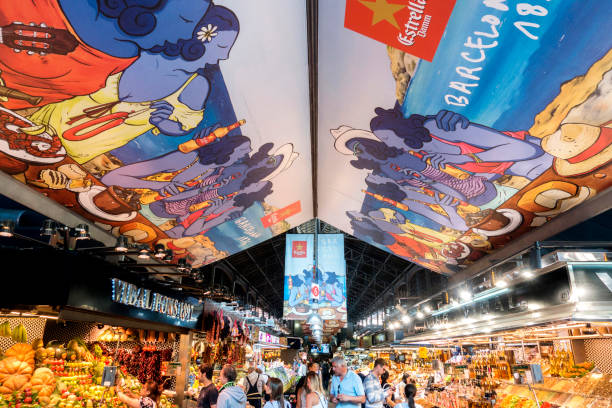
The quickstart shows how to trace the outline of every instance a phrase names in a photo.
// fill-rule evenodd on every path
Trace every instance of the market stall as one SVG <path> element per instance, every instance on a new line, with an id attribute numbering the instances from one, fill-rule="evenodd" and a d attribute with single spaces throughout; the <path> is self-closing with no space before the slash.
<path id="1" fill-rule="evenodd" d="M 612 407 L 612 357 L 609 352 L 612 345 L 612 317 L 608 311 L 612 299 L 607 284 L 612 266 L 606 262 L 555 262 L 539 270 L 523 273 L 509 284 L 497 285 L 480 293 L 434 309 L 431 300 L 422 302 L 418 307 L 429 310 L 429 316 L 419 319 L 407 330 L 401 346 L 377 349 L 376 355 L 389 360 L 392 381 L 397 383 L 403 373 L 408 373 L 419 389 L 418 400 L 425 407 L 457 408 L 466 407 Z"/>
<path id="2" fill-rule="evenodd" d="M 160 285 L 144 286 L 133 280 L 100 275 L 88 276 L 71 273 L 67 275 L 67 283 L 48 277 L 44 288 L 37 285 L 30 293 L 8 293 L 2 300 L 2 314 L 0 318 L 0 348 L 6 358 L 0 362 L 0 405 L 47 406 L 62 408 L 76 406 L 91 407 L 102 406 L 124 408 L 115 394 L 115 383 L 135 393 L 147 380 L 154 380 L 165 388 L 159 408 L 167 408 L 182 401 L 187 366 L 181 355 L 182 344 L 191 330 L 201 327 L 202 306 L 197 300 L 168 289 Z M 26 276 L 11 274 L 5 279 L 8 287 L 28 284 Z"/>
<path id="3" fill-rule="evenodd" d="M 166 390 L 160 400 L 160 408 L 172 408 L 175 394 L 176 376 L 162 370 L 162 366 L 176 359 L 176 351 L 178 346 L 176 333 L 118 327 L 94 323 L 63 321 L 59 324 L 57 316 L 13 311 L 0 317 L 0 346 L 5 358 L 0 361 L 0 406 L 47 407 L 56 407 L 60 408 L 109 406 L 118 408 L 123 406 L 116 396 L 114 387 L 115 383 L 133 392 L 138 392 L 144 383 L 151 379 L 163 385 Z M 116 379 L 109 380 L 107 371 L 109 367 L 117 369 L 109 371 L 115 373 Z"/>

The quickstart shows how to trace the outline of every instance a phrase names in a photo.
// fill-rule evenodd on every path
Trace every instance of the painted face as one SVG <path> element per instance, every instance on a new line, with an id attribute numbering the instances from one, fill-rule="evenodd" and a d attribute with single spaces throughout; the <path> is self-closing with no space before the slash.
<path id="1" fill-rule="evenodd" d="M 237 31 L 220 31 L 217 36 L 213 38 L 211 42 L 205 42 L 206 51 L 202 59 L 204 63 L 212 65 L 218 64 L 219 61 L 228 59 L 232 47 L 237 37 L 238 33 Z"/>
<path id="2" fill-rule="evenodd" d="M 214 31 L 218 35 L 211 37 L 211 41 L 204 39 L 203 43 L 207 49 L 200 58 L 193 61 L 187 61 L 183 62 L 182 68 L 190 72 L 195 72 L 209 65 L 215 65 L 219 63 L 219 61 L 228 59 L 232 47 L 239 33 L 235 31 Z"/>
<path id="3" fill-rule="evenodd" d="M 175 43 L 180 39 L 190 38 L 197 24 L 204 15 L 210 4 L 210 0 L 173 0 L 171 3 L 169 0 L 164 8 L 155 14 L 156 22 L 156 28 L 149 34 L 138 39 L 138 41 L 141 45 L 145 49 L 160 45 L 167 41 L 171 43 Z"/>
<path id="4" fill-rule="evenodd" d="M 357 157 L 362 157 L 365 152 L 363 147 L 358 141 L 354 140 L 349 140 L 347 143 L 347 147 L 354 152 L 352 153 Z"/>

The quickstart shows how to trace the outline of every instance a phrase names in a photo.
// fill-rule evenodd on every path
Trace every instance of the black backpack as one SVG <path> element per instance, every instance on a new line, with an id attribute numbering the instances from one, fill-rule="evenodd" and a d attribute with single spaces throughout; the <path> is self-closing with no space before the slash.
<path id="1" fill-rule="evenodd" d="M 257 386 L 259 382 L 259 373 L 258 375 L 254 385 L 250 381 L 247 375 L 246 379 L 248 386 L 247 393 L 246 393 L 248 401 L 249 400 L 257 400 L 261 398 L 261 394 L 260 394 Z"/>

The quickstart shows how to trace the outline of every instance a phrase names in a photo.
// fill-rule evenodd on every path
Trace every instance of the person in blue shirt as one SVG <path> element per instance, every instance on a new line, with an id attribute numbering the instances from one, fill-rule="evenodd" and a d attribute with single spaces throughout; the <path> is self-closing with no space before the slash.
<path id="1" fill-rule="evenodd" d="M 393 387 L 384 387 L 384 383 L 381 384 L 381 380 L 386 372 L 388 378 L 388 372 L 386 369 L 387 364 L 385 360 L 381 358 L 375 360 L 373 368 L 363 381 L 363 385 L 366 393 L 366 399 L 365 408 L 382 408 L 385 401 L 392 393 L 394 391 Z"/>
<path id="2" fill-rule="evenodd" d="M 365 393 L 362 381 L 358 375 L 353 371 L 348 369 L 346 362 L 343 357 L 335 357 L 332 361 L 332 366 L 335 374 L 332 379 L 330 390 L 330 401 L 336 405 L 336 408 L 359 408 L 366 400 Z"/>

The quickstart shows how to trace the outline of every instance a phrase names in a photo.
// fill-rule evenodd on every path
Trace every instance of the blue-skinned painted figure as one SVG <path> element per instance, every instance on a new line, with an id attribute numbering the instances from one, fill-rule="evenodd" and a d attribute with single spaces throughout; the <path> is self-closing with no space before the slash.
<path id="1" fill-rule="evenodd" d="M 144 58 L 150 63 L 164 67 L 166 55 L 159 53 L 152 59 L 145 51 L 154 49 L 167 43 L 180 45 L 193 37 L 193 33 L 202 30 L 201 20 L 212 4 L 209 0 L 30 0 L 5 2 L 0 10 L 1 20 L 6 22 L 34 22 L 40 24 L 21 29 L 26 34 L 31 33 L 37 37 L 33 48 L 28 48 L 30 43 L 26 41 L 21 45 L 4 41 L 0 46 L 0 69 L 6 85 L 32 95 L 42 96 L 36 107 L 65 100 L 75 96 L 90 94 L 103 87 L 108 77 L 123 71 L 134 62 Z M 158 86 L 176 90 L 180 78 L 173 78 L 173 72 L 163 69 L 149 70 L 147 74 L 150 85 L 141 91 L 149 92 L 149 88 Z M 11 98 L 4 106 L 13 109 L 32 107 L 27 102 Z M 136 100 L 154 100 L 136 92 L 131 95 Z M 20 30 L 17 23 L 3 28 L 6 34 L 11 29 Z"/>
<path id="2" fill-rule="evenodd" d="M 230 10 L 223 7 L 211 5 L 206 14 L 195 26 L 187 40 L 179 39 L 176 43 L 166 42 L 141 52 L 140 57 L 122 72 L 109 76 L 103 88 L 89 95 L 76 97 L 62 102 L 47 105 L 30 117 L 32 121 L 52 127 L 56 131 L 68 153 L 77 163 L 84 163 L 101 154 L 122 146 L 131 140 L 150 130 L 173 136 L 186 135 L 201 122 L 210 89 L 210 83 L 204 74 L 207 66 L 215 65 L 229 57 L 229 53 L 238 33 L 239 27 L 237 18 Z"/>
<path id="3" fill-rule="evenodd" d="M 312 272 L 306 269 L 305 268 L 299 276 L 292 276 L 292 280 L 293 284 L 288 302 L 290 307 L 295 307 L 302 303 L 308 303 L 309 299 L 310 290 L 312 285 Z"/>
<path id="4" fill-rule="evenodd" d="M 366 177 L 366 183 L 369 187 L 371 192 L 405 205 L 413 212 L 421 215 L 443 226 L 460 231 L 466 231 L 468 227 L 464 219 L 458 214 L 457 209 L 459 202 L 452 195 L 448 194 L 444 195 L 436 191 L 433 195 L 429 195 L 414 187 L 402 185 L 399 185 L 392 180 L 375 174 L 371 174 Z M 439 206 L 443 211 L 443 213 L 434 210 L 432 206 Z"/>
<path id="5" fill-rule="evenodd" d="M 251 156 L 226 167 L 218 168 L 214 175 L 216 182 L 193 186 L 176 195 L 154 202 L 150 206 L 151 211 L 158 217 L 176 219 L 178 225 L 166 232 L 171 238 L 177 238 L 201 234 L 227 221 L 241 217 L 244 211 L 257 202 L 262 202 L 272 191 L 272 184 L 270 180 L 288 168 L 298 156 L 294 151 L 291 144 L 283 145 L 273 153 L 269 153 L 273 145 L 269 143 L 260 147 L 259 151 Z"/>
<path id="6" fill-rule="evenodd" d="M 370 128 L 377 138 L 389 146 L 408 151 L 424 151 L 423 160 L 429 159 L 434 168 L 442 169 L 449 165 L 493 180 L 505 175 L 522 176 L 532 181 L 551 166 L 553 157 L 541 148 L 540 139 L 533 137 L 526 132 L 501 132 L 486 126 L 470 122 L 465 116 L 451 111 L 443 110 L 436 115 L 424 116 L 414 114 L 407 118 L 404 117 L 398 104 L 392 109 L 375 108 L 376 116 L 370 121 Z"/>
<path id="7" fill-rule="evenodd" d="M 326 272 L 324 281 L 322 283 L 322 288 L 321 288 L 324 292 L 324 298 L 322 302 L 329 302 L 333 308 L 339 307 L 343 305 L 345 301 L 345 297 L 343 293 L 343 288 L 338 276 L 335 272 Z"/>
<path id="8" fill-rule="evenodd" d="M 187 198 L 196 195 L 201 187 L 215 184 L 219 178 L 219 170 L 236 164 L 248 158 L 251 148 L 250 140 L 244 136 L 228 136 L 188 153 L 178 150 L 151 160 L 135 163 L 118 168 L 106 174 L 101 180 L 106 185 L 114 185 L 126 188 L 152 190 L 162 196 L 173 196 L 177 198 Z M 176 175 L 169 181 L 152 180 L 149 177 L 160 173 L 172 173 Z M 210 127 L 196 133 L 195 139 L 208 136 L 216 127 Z"/>
<path id="9" fill-rule="evenodd" d="M 421 232 L 421 237 L 423 231 L 411 230 L 404 228 L 410 223 L 398 212 L 394 212 L 390 215 L 384 213 L 389 209 L 384 208 L 379 210 L 372 210 L 367 215 L 351 210 L 346 213 L 350 220 L 351 226 L 355 235 L 363 239 L 368 239 L 377 244 L 385 246 L 396 255 L 415 261 L 433 270 L 440 271 L 445 270 L 447 259 L 442 256 L 439 249 L 441 245 L 433 245 L 422 240 L 416 232 Z M 426 235 L 433 235 L 431 229 Z M 428 229 L 420 226 L 420 230 Z"/>

